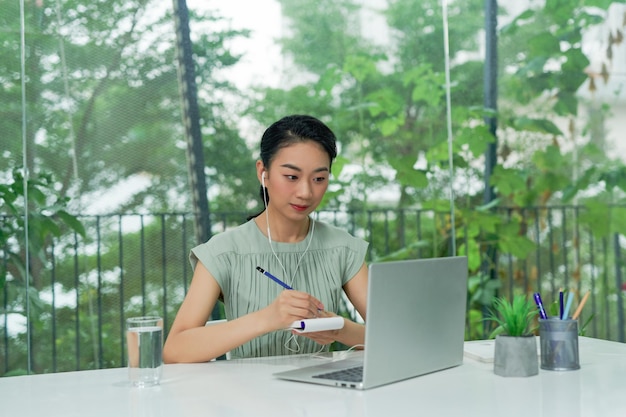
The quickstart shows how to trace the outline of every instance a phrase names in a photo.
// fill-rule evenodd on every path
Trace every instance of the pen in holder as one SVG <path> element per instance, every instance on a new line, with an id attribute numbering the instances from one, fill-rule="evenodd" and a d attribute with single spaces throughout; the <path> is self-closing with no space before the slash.
<path id="1" fill-rule="evenodd" d="M 571 319 L 560 319 L 552 316 L 552 318 L 540 319 L 539 322 L 541 369 L 559 371 L 572 370 L 576 370 L 580 368 L 579 360 L 578 337 L 578 321 Z"/>

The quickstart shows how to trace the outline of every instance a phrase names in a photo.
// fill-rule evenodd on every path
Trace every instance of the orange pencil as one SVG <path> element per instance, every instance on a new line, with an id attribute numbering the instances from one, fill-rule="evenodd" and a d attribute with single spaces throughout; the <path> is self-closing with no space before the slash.
<path id="1" fill-rule="evenodd" d="M 571 319 L 576 320 L 579 316 L 590 294 L 590 291 L 587 291 L 573 315 Z"/>

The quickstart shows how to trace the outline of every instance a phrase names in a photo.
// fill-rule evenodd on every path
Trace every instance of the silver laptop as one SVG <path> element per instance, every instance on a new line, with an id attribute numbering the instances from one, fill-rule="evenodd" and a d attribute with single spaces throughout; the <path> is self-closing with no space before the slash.
<path id="1" fill-rule="evenodd" d="M 466 256 L 453 257 L 373 263 L 369 267 L 368 293 L 365 344 L 364 352 L 356 358 L 349 358 L 331 361 L 318 365 L 275 373 L 276 378 L 356 389 L 368 389 L 460 365 L 463 359 L 464 335 L 466 311 L 468 265 Z"/>

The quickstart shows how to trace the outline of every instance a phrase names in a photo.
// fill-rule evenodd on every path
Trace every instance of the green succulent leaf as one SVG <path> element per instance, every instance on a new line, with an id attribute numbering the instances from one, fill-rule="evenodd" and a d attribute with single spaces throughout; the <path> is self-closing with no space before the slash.
<path id="1" fill-rule="evenodd" d="M 532 334 L 535 329 L 534 322 L 534 318 L 539 313 L 534 304 L 523 295 L 515 295 L 512 302 L 503 297 L 494 298 L 490 314 L 486 320 L 495 322 L 498 326 L 493 331 L 489 337 L 492 338 L 499 334 L 511 336 L 523 336 Z"/>

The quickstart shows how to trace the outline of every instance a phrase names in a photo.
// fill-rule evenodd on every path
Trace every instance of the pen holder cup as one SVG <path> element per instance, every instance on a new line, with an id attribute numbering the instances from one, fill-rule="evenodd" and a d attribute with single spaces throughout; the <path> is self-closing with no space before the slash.
<path id="1" fill-rule="evenodd" d="M 578 321 L 571 319 L 548 318 L 539 320 L 540 351 L 541 363 L 540 368 L 546 370 L 559 371 L 576 370 L 580 368 L 579 360 L 578 337 Z"/>

